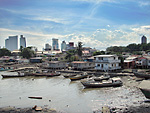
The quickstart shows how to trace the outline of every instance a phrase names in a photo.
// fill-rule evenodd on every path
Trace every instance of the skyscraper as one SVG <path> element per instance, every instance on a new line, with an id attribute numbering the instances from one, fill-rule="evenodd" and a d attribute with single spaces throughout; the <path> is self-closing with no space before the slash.
<path id="1" fill-rule="evenodd" d="M 20 35 L 20 47 L 23 46 L 21 47 L 26 48 L 26 41 L 25 37 L 22 36 L 24 35 Z"/>
<path id="2" fill-rule="evenodd" d="M 141 39 L 141 44 L 147 44 L 147 40 L 146 36 L 143 35 Z"/>
<path id="3" fill-rule="evenodd" d="M 18 48 L 18 36 L 9 36 L 9 38 L 5 40 L 5 47 L 9 50 L 11 51 L 19 49 Z"/>
<path id="4" fill-rule="evenodd" d="M 58 39 L 53 38 L 52 41 L 52 46 L 53 50 L 59 50 L 59 48 Z"/>
<path id="5" fill-rule="evenodd" d="M 67 50 L 66 49 L 67 46 L 65 41 L 62 41 L 61 46 L 61 51 Z"/>

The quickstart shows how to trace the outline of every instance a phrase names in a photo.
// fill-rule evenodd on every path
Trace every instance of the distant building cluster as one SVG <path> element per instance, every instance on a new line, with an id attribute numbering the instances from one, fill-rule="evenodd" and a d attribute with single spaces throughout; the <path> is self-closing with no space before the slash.
<path id="1" fill-rule="evenodd" d="M 52 51 L 50 50 L 56 51 L 60 51 L 59 46 L 59 40 L 55 38 L 53 38 L 52 41 L 52 47 L 50 44 L 46 43 L 45 46 L 44 50 L 47 51 Z M 74 44 L 74 42 L 69 42 L 68 44 L 64 41 L 62 41 L 61 46 L 61 51 L 67 51 L 71 49 L 75 49 Z"/>
<path id="2" fill-rule="evenodd" d="M 49 51 L 53 51 L 51 50 L 55 51 L 59 51 L 61 50 L 63 53 L 63 51 L 67 51 L 72 49 L 76 49 L 75 44 L 74 46 L 74 42 L 69 42 L 68 44 L 64 41 L 66 40 L 62 41 L 61 45 L 61 49 L 60 49 L 59 48 L 59 40 L 55 38 L 52 38 L 52 45 L 51 45 L 48 43 L 45 44 L 45 48 L 42 50 Z M 22 35 L 20 35 L 20 41 L 19 45 L 20 44 L 18 48 L 18 37 L 17 35 L 15 36 L 9 36 L 5 41 L 5 48 L 6 48 L 11 51 L 17 50 L 22 46 L 24 49 L 26 46 L 26 38 Z M 141 38 L 141 44 L 147 44 L 147 40 L 146 36 L 143 35 Z"/>

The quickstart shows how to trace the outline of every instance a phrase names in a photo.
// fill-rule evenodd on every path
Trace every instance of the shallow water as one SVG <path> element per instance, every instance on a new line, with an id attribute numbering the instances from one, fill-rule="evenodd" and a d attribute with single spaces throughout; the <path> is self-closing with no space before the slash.
<path id="1" fill-rule="evenodd" d="M 145 98 L 138 88 L 134 87 L 138 85 L 134 80 L 132 80 L 128 81 L 129 77 L 123 77 L 121 78 L 125 84 L 121 87 L 117 87 L 113 88 L 112 87 L 106 88 L 95 88 L 85 89 L 81 83 L 80 84 L 80 80 L 71 82 L 69 78 L 65 78 L 61 75 L 62 76 L 54 77 L 31 77 L 11 78 L 7 78 L 3 79 L 1 75 L 0 78 L 0 107 L 12 106 L 24 108 L 25 107 L 33 107 L 34 105 L 41 106 L 49 108 L 56 109 L 57 111 L 73 113 L 92 113 L 93 111 L 101 109 L 101 107 L 106 105 L 114 107 L 118 107 L 135 105 L 139 105 L 139 102 L 141 102 L 146 99 Z M 33 99 L 27 98 L 30 96 L 41 96 L 44 98 L 40 99 Z M 0 74 L 7 74 L 7 72 L 0 72 Z"/>

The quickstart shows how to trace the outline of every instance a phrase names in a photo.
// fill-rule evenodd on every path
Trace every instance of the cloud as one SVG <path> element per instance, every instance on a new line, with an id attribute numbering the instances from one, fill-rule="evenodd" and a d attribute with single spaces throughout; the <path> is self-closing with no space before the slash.
<path id="1" fill-rule="evenodd" d="M 63 35 L 53 34 L 47 34 L 34 32 L 19 30 L 14 30 L 2 28 L 0 28 L 0 41 L 4 40 L 5 39 L 9 36 L 14 35 L 19 35 L 23 34 L 26 38 L 28 47 L 30 45 L 38 47 L 39 50 L 42 50 L 46 43 L 52 44 L 52 38 L 58 38 L 60 45 L 63 40 L 64 40 L 68 43 L 69 42 L 74 42 L 76 46 L 77 45 L 79 41 L 83 42 L 84 46 L 94 48 L 101 50 L 105 50 L 107 47 L 114 46 L 126 46 L 132 43 L 140 43 L 142 35 L 145 35 L 147 38 L 150 37 L 150 25 L 145 25 L 147 26 L 135 26 L 137 27 L 130 26 L 126 26 L 129 30 L 126 31 L 126 29 L 124 25 L 122 30 L 120 25 L 120 29 L 118 26 L 118 29 L 100 29 L 94 30 L 96 31 L 89 35 L 86 33 L 79 32 L 81 33 L 77 34 L 75 33 Z"/>
<path id="2" fill-rule="evenodd" d="M 150 1 L 139 1 L 138 3 L 140 7 L 144 7 L 142 6 L 146 7 L 144 6 L 150 6 Z"/>

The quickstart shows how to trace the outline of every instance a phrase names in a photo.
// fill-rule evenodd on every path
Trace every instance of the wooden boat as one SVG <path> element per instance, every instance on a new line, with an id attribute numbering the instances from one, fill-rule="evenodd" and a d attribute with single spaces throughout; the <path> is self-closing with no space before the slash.
<path id="1" fill-rule="evenodd" d="M 150 80 L 143 80 L 138 86 L 138 87 L 144 95 L 146 98 L 150 99 Z"/>
<path id="2" fill-rule="evenodd" d="M 82 79 L 87 77 L 89 75 L 86 73 L 82 73 L 84 74 L 77 75 L 73 77 L 70 77 L 70 79 L 71 81 L 78 80 Z"/>
<path id="3" fill-rule="evenodd" d="M 60 76 L 62 74 L 59 72 L 55 72 L 47 74 L 47 77 Z"/>
<path id="4" fill-rule="evenodd" d="M 68 78 L 76 76 L 76 74 L 71 74 L 73 75 L 68 74 L 70 75 L 64 75 L 65 78 Z"/>
<path id="5" fill-rule="evenodd" d="M 146 98 L 150 99 L 150 89 L 147 89 L 139 88 L 142 92 Z"/>
<path id="6" fill-rule="evenodd" d="M 35 96 L 37 97 L 33 96 L 35 97 L 32 96 L 27 98 L 36 99 L 42 99 L 42 97 L 39 97 Z"/>
<path id="7" fill-rule="evenodd" d="M 6 78 L 19 77 L 24 77 L 25 76 L 24 73 L 19 73 L 18 71 L 18 74 L 14 74 L 4 75 L 2 73 L 2 77 L 5 78 Z"/>
<path id="8" fill-rule="evenodd" d="M 102 76 L 93 78 L 96 82 L 97 81 L 108 80 L 110 77 L 110 75 L 105 75 L 107 74 L 103 75 Z"/>
<path id="9" fill-rule="evenodd" d="M 91 87 L 95 88 L 102 87 L 108 87 L 121 86 L 122 84 L 122 82 L 120 78 L 112 78 L 112 79 L 105 81 L 99 82 L 101 81 L 82 81 L 81 83 L 86 87 Z"/>
<path id="10" fill-rule="evenodd" d="M 150 73 L 146 73 L 138 72 L 134 72 L 134 75 L 139 78 L 144 78 L 149 79 L 150 77 Z"/>
<path id="11" fill-rule="evenodd" d="M 13 70 L 9 67 L 5 68 L 7 67 L 0 67 L 0 71 L 4 71 Z"/>
<path id="12" fill-rule="evenodd" d="M 33 73 L 34 76 L 38 77 L 47 76 L 49 74 L 47 73 Z"/>

